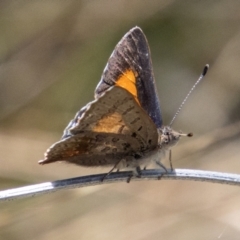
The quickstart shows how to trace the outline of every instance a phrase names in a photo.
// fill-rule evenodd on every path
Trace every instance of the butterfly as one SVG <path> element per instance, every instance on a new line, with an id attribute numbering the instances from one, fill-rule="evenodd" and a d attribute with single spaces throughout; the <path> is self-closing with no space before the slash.
<path id="1" fill-rule="evenodd" d="M 175 131 L 169 126 L 163 126 L 162 116 L 154 78 L 149 46 L 146 38 L 142 30 L 138 27 L 135 27 L 126 33 L 116 46 L 108 61 L 103 73 L 100 81 L 95 90 L 95 99 L 80 110 L 66 128 L 61 140 L 52 145 L 45 153 L 45 158 L 39 161 L 39 164 L 45 164 L 59 161 L 63 161 L 86 167 L 107 166 L 113 167 L 111 171 L 115 169 L 132 169 L 135 173 L 140 174 L 142 168 L 146 168 L 151 163 L 155 163 L 167 171 L 161 160 L 165 154 L 178 142 L 181 136 L 189 136 L 192 134 L 185 134 Z"/>

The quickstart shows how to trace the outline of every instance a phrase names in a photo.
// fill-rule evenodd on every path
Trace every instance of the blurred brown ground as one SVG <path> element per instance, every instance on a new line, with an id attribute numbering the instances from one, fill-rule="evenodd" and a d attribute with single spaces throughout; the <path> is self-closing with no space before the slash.
<path id="1" fill-rule="evenodd" d="M 199 169 L 235 173 L 240 174 L 240 54 L 240 1 L 163 1 L 132 1 L 124 0 L 114 1 L 106 0 L 82 1 L 68 0 L 34 1 L 0 1 L 0 166 L 1 189 L 5 189 L 37 183 L 108 171 L 110 169 L 87 169 L 65 164 L 54 164 L 39 166 L 37 162 L 49 146 L 60 138 L 64 128 L 82 106 L 93 99 L 94 89 L 100 78 L 103 69 L 115 45 L 128 30 L 137 25 L 141 27 L 147 36 L 151 50 L 155 75 L 158 87 L 164 121 L 168 124 L 185 96 L 196 80 L 206 63 L 210 64 L 209 72 L 204 80 L 193 94 L 174 124 L 174 129 L 194 133 L 193 139 L 183 139 L 173 151 L 173 162 L 175 168 Z M 38 197 L 2 203 L 0 205 L 0 238 L 9 240 L 18 239 L 112 239 L 116 240 L 127 239 L 182 239 L 186 240 L 209 239 L 240 239 L 240 191 L 238 187 L 186 181 L 144 181 L 127 184 L 123 183 L 63 191 Z"/>

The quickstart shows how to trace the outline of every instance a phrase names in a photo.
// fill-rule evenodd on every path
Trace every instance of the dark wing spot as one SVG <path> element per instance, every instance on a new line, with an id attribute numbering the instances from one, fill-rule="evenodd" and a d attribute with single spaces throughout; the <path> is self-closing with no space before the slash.
<path id="1" fill-rule="evenodd" d="M 112 140 L 112 142 L 118 142 L 119 140 L 119 138 L 115 138 L 115 136 Z"/>
<path id="2" fill-rule="evenodd" d="M 132 111 L 134 108 L 135 107 L 129 107 L 129 108 L 125 110 L 122 114 L 122 115 L 126 115 L 127 113 Z"/>
<path id="3" fill-rule="evenodd" d="M 99 134 L 97 136 L 96 134 L 96 138 L 95 136 L 97 142 L 100 142 L 104 140 L 104 136 Z"/>
<path id="4" fill-rule="evenodd" d="M 142 127 L 141 125 L 138 130 L 139 132 L 142 128 Z"/>
<path id="5" fill-rule="evenodd" d="M 135 124 L 136 122 L 140 120 L 140 117 L 139 117 L 135 119 L 131 122 L 131 124 Z"/>
<path id="6" fill-rule="evenodd" d="M 119 128 L 118 133 L 122 133 L 123 129 L 125 126 L 123 125 Z"/>
<path id="7" fill-rule="evenodd" d="M 135 160 L 136 159 L 140 159 L 142 156 L 140 154 L 136 153 L 134 155 Z"/>
<path id="8" fill-rule="evenodd" d="M 135 138 L 136 138 L 137 135 L 134 131 L 131 136 Z"/>
<path id="9" fill-rule="evenodd" d="M 113 153 L 117 153 L 117 148 L 113 148 L 112 151 Z"/>
<path id="10" fill-rule="evenodd" d="M 125 151 L 132 146 L 128 143 L 123 143 L 122 146 L 123 146 Z"/>

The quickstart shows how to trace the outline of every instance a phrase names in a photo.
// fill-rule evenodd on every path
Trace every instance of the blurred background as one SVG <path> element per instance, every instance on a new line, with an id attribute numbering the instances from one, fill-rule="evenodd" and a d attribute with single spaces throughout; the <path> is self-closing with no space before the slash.
<path id="1" fill-rule="evenodd" d="M 83 168 L 68 164 L 60 164 L 56 163 L 43 166 L 38 165 L 37 161 L 43 158 L 43 154 L 50 145 L 59 140 L 65 127 L 79 109 L 93 99 L 93 93 L 108 59 L 116 44 L 127 31 L 137 25 L 142 28 L 149 42 L 164 121 L 168 125 L 182 101 L 197 79 L 206 63 L 210 63 L 210 70 L 203 81 L 194 92 L 174 123 L 174 129 L 195 133 L 193 138 L 182 139 L 178 146 L 173 149 L 173 163 L 175 168 L 197 169 L 235 173 L 240 174 L 240 48 L 240 1 L 151 0 L 147 1 L 131 0 L 91 0 L 57 0 L 43 1 L 9 0 L 0 2 L 0 181 L 1 190 L 49 181 L 109 171 L 109 169 L 93 168 Z M 62 191 L 47 195 L 1 203 L 0 208 L 0 239 L 12 240 L 17 239 L 113 239 L 117 240 L 128 239 L 140 240 L 149 239 L 190 239 L 239 239 L 240 231 L 240 189 L 237 187 L 189 181 L 164 181 L 156 181 L 121 183 Z"/>

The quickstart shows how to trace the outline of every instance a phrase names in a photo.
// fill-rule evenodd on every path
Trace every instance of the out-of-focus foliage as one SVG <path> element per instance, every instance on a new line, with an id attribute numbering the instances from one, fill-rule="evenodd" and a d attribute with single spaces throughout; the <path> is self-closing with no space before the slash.
<path id="1" fill-rule="evenodd" d="M 147 36 L 151 50 L 155 75 L 165 124 L 169 123 L 181 102 L 198 77 L 206 63 L 210 63 L 210 69 L 205 79 L 195 91 L 176 120 L 173 127 L 177 130 L 194 133 L 194 138 L 182 140 L 173 152 L 173 167 L 211 170 L 236 173 L 240 173 L 239 125 L 240 113 L 240 1 L 183 1 L 95 0 L 91 1 L 61 0 L 40 1 L 12 0 L 0 2 L 0 166 L 1 189 L 89 174 L 109 171 L 109 169 L 88 169 L 57 163 L 39 167 L 37 162 L 49 146 L 60 139 L 64 128 L 80 108 L 93 99 L 94 88 L 100 79 L 101 74 L 114 47 L 124 34 L 131 28 L 137 25 L 141 27 Z M 240 193 L 237 187 L 215 185 L 207 183 L 158 181 L 124 184 L 125 183 L 72 190 L 24 200 L 1 203 L 0 226 L 0 238 L 9 240 L 18 239 L 117 239 L 196 239 L 239 239 L 240 231 Z"/>

